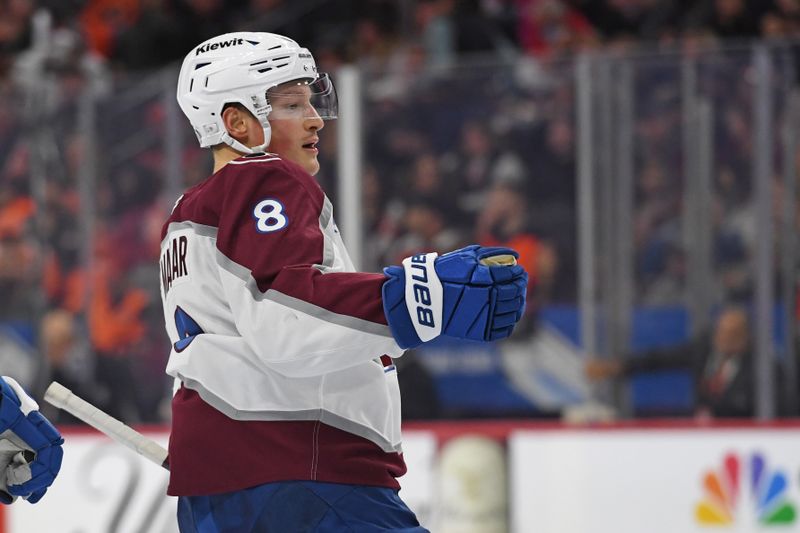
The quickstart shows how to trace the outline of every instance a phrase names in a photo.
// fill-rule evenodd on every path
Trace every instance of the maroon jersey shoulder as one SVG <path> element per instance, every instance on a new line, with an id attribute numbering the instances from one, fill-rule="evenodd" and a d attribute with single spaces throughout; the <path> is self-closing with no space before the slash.
<path id="1" fill-rule="evenodd" d="M 234 205 L 242 205 L 262 194 L 272 194 L 281 195 L 281 202 L 292 203 L 296 201 L 311 202 L 310 208 L 319 212 L 322 208 L 324 197 L 322 189 L 314 178 L 298 165 L 273 154 L 242 157 L 229 163 L 212 178 L 218 178 L 222 183 L 227 203 Z M 216 196 L 220 191 L 208 191 Z"/>
<path id="2" fill-rule="evenodd" d="M 206 193 L 205 191 L 210 188 L 214 188 L 213 177 L 213 176 L 192 187 L 184 192 L 177 200 L 170 214 L 162 227 L 161 238 L 164 239 L 168 230 L 169 225 L 174 222 L 193 222 L 216 227 L 218 222 L 219 216 L 220 203 L 212 201 L 213 196 Z"/>
<path id="3" fill-rule="evenodd" d="M 297 165 L 270 154 L 244 157 L 231 162 L 210 180 L 223 182 L 220 189 L 209 188 L 203 195 L 223 196 L 217 226 L 217 249 L 229 259 L 251 271 L 260 289 L 266 291 L 277 274 L 287 265 L 308 265 L 319 264 L 323 261 L 324 238 L 320 229 L 320 219 L 324 202 L 324 193 L 313 177 Z"/>
<path id="4" fill-rule="evenodd" d="M 280 190 L 288 199 L 310 200 L 313 209 L 321 210 L 324 199 L 324 193 L 316 180 L 297 164 L 283 159 L 274 154 L 260 154 L 238 158 L 231 162 L 202 182 L 190 188 L 180 197 L 162 229 L 162 240 L 165 236 L 168 227 L 171 222 L 192 222 L 219 228 L 224 205 L 229 202 L 240 206 L 248 200 L 247 195 L 256 193 L 260 189 Z"/>
<path id="5" fill-rule="evenodd" d="M 381 274 L 342 272 L 324 274 L 316 267 L 325 263 L 325 237 L 322 226 L 328 219 L 322 220 L 325 196 L 315 179 L 294 163 L 268 154 L 241 158 L 231 162 L 203 183 L 187 191 L 167 222 L 194 222 L 216 228 L 216 248 L 226 258 L 249 271 L 261 293 L 272 289 L 339 314 L 348 315 L 386 325 L 382 304 L 381 291 L 385 276 Z"/>

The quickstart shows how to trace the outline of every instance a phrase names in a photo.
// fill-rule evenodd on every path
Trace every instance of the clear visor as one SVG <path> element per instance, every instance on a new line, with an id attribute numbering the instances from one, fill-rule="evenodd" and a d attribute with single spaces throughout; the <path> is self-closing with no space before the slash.
<path id="1" fill-rule="evenodd" d="M 338 101 L 334 86 L 327 73 L 321 73 L 315 81 L 299 80 L 285 83 L 267 90 L 267 99 L 272 109 L 268 117 L 269 120 L 303 119 L 318 118 L 325 120 L 337 119 L 338 115 Z"/>

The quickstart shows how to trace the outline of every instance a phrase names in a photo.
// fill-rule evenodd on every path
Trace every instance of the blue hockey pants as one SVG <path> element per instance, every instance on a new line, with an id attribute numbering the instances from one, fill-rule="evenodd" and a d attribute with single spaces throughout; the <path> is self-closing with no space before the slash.
<path id="1" fill-rule="evenodd" d="M 181 533 L 363 533 L 375 532 L 428 533 L 426 529 L 420 526 L 414 514 L 398 496 L 397 491 L 387 488 L 304 481 L 291 481 L 266 484 L 239 491 L 214 495 L 180 497 L 178 501 L 178 520 Z"/>

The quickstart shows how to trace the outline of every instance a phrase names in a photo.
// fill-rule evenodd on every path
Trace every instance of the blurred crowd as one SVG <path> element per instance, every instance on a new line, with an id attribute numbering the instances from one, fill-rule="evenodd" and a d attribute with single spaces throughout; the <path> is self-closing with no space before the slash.
<path id="1" fill-rule="evenodd" d="M 235 30 L 273 31 L 290 35 L 317 52 L 324 67 L 340 61 L 365 63 L 374 66 L 414 60 L 441 66 L 464 54 L 518 52 L 549 60 L 591 47 L 638 45 L 644 42 L 665 45 L 687 39 L 721 39 L 786 38 L 800 33 L 800 5 L 794 0 L 399 0 L 72 0 L 2 0 L 3 21 L 0 25 L 0 63 L 6 70 L 33 41 L 31 19 L 38 8 L 48 9 L 58 26 L 78 33 L 85 48 L 123 70 L 155 68 L 180 59 L 192 46 L 214 35 Z"/>
<path id="2" fill-rule="evenodd" d="M 180 183 L 169 184 L 164 152 L 168 134 L 164 87 L 154 73 L 179 61 L 192 46 L 214 35 L 235 30 L 273 31 L 291 36 L 312 50 L 323 71 L 351 62 L 363 67 L 366 104 L 363 192 L 366 267 L 373 271 L 421 250 L 446 251 L 471 242 L 515 247 L 532 278 L 529 313 L 520 335 L 535 334 L 538 307 L 577 303 L 575 85 L 571 59 L 577 51 L 596 49 L 620 54 L 644 48 L 684 53 L 758 38 L 779 41 L 800 37 L 800 0 L 750 2 L 743 0 L 326 0 L 0 0 L 0 205 L 0 334 L 25 338 L 41 352 L 44 364 L 28 383 L 35 388 L 56 379 L 116 416 L 133 423 L 163 421 L 170 385 L 163 372 L 168 350 L 157 286 L 157 259 L 162 221 L 175 199 L 175 192 L 204 178 L 211 163 L 188 134 L 181 139 Z M 636 305 L 680 305 L 686 303 L 686 252 L 681 228 L 683 179 L 681 87 L 675 60 L 644 63 L 633 85 L 637 97 L 633 236 Z M 756 242 L 752 182 L 752 84 L 747 84 L 750 55 L 724 52 L 701 61 L 698 89 L 714 103 L 713 144 L 716 153 L 712 213 L 715 304 L 747 303 L 752 296 L 752 253 Z M 331 125 L 323 134 L 320 178 L 329 195 L 335 194 L 337 131 Z M 85 116 L 89 91 L 97 130 L 90 136 L 79 116 Z M 783 184 L 775 176 L 776 200 Z"/>

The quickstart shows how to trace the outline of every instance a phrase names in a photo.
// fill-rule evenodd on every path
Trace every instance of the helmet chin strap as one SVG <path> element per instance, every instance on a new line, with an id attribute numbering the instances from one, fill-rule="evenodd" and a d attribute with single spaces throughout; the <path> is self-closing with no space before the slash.
<path id="1" fill-rule="evenodd" d="M 266 125 L 262 124 L 263 131 L 265 142 L 257 146 L 248 147 L 235 139 L 226 131 L 223 136 L 222 141 L 230 146 L 235 150 L 243 154 L 252 154 L 265 152 L 271 139 L 271 130 L 268 121 Z"/>

